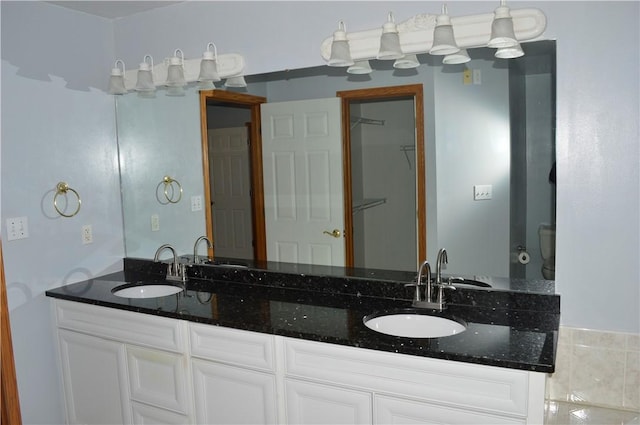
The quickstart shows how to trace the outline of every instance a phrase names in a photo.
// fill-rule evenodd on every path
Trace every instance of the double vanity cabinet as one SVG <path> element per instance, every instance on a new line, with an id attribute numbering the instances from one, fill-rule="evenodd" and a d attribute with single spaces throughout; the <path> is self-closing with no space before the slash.
<path id="1" fill-rule="evenodd" d="M 232 271 L 215 279 L 190 279 L 182 293 L 153 299 L 131 299 L 114 296 L 112 290 L 125 282 L 141 282 L 141 274 L 122 272 L 47 291 L 52 300 L 56 325 L 68 423 L 190 424 L 542 424 L 546 373 L 553 371 L 557 330 L 556 295 L 550 295 L 550 311 L 503 310 L 449 306 L 450 313 L 465 319 L 468 329 L 461 334 L 442 338 L 414 339 L 382 335 L 363 326 L 363 313 L 411 304 L 403 299 L 332 293 L 331 287 L 336 281 L 325 279 L 322 291 L 285 287 L 286 278 L 274 273 L 272 283 L 264 272 Z M 523 303 L 497 291 L 501 303 Z M 148 275 L 144 281 L 162 280 Z M 305 285 L 315 281 L 304 276 Z M 389 287 L 404 288 L 403 283 Z"/>

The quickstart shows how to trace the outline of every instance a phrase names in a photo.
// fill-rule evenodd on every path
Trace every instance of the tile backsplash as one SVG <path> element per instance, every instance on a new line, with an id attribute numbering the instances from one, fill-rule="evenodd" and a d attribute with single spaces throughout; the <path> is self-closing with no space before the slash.
<path id="1" fill-rule="evenodd" d="M 547 399 L 629 410 L 640 411 L 640 335 L 598 331 L 565 327 L 560 327 L 556 363 L 556 371 L 547 381 Z"/>

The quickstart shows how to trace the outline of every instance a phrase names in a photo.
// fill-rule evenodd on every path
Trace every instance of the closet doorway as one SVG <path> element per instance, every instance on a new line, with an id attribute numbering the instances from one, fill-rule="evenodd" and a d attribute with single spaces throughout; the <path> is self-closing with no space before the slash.
<path id="1" fill-rule="evenodd" d="M 411 85 L 344 91 L 336 92 L 342 103 L 343 159 L 344 169 L 345 227 L 345 262 L 347 266 L 398 270 L 415 271 L 418 264 L 426 258 L 425 165 L 424 140 L 423 85 Z"/>
<path id="2" fill-rule="evenodd" d="M 252 95 L 218 90 L 200 92 L 200 101 L 206 226 L 208 238 L 214 243 L 208 255 L 259 260 L 266 260 L 266 252 L 262 160 L 262 149 L 260 127 L 260 105 L 266 102 L 266 98 Z"/>

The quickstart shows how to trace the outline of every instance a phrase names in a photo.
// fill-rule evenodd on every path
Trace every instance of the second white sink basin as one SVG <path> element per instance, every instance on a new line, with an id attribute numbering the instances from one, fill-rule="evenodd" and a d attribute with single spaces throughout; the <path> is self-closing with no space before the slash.
<path id="1" fill-rule="evenodd" d="M 122 285 L 113 289 L 112 293 L 116 296 L 126 298 L 154 298 L 172 295 L 182 291 L 184 289 L 178 286 L 167 284 L 145 284 L 141 285 Z"/>
<path id="2" fill-rule="evenodd" d="M 391 312 L 374 314 L 364 317 L 363 321 L 366 326 L 374 331 L 389 335 L 414 338 L 433 338 L 449 336 L 458 334 L 466 330 L 466 326 L 458 321 L 441 317 L 428 315 L 413 311 L 401 311 L 397 312 Z"/>

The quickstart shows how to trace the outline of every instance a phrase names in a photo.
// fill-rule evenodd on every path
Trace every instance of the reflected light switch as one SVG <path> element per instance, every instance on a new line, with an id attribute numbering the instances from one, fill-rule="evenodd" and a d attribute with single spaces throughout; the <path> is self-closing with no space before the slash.
<path id="1" fill-rule="evenodd" d="M 474 185 L 474 200 L 478 201 L 479 200 L 488 200 L 492 199 L 492 185 Z"/>

